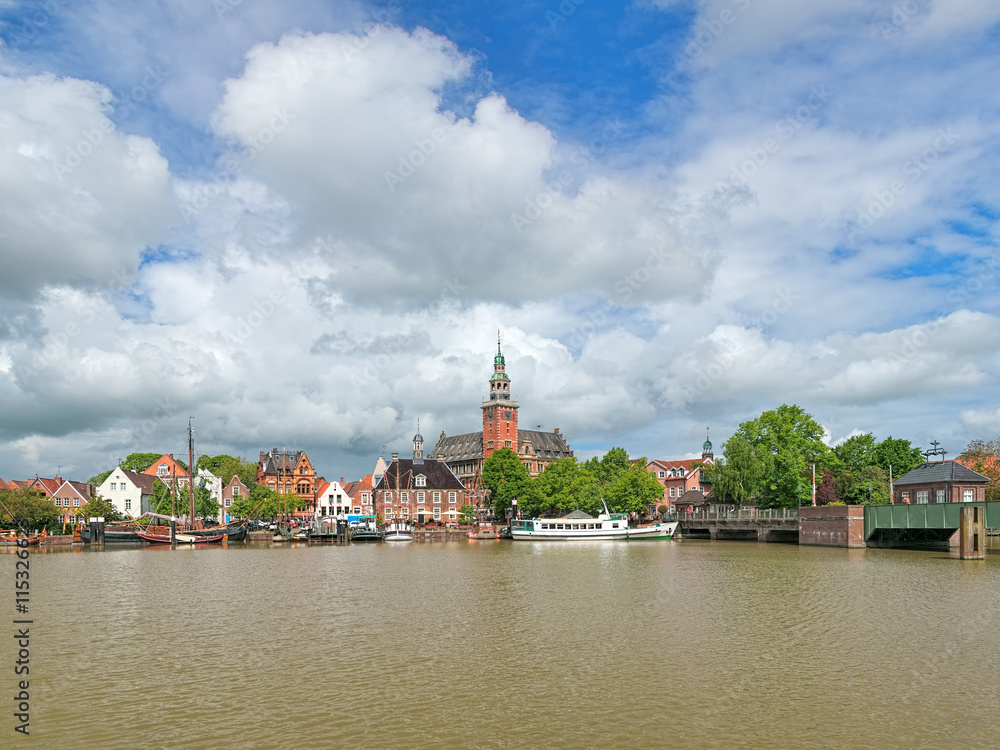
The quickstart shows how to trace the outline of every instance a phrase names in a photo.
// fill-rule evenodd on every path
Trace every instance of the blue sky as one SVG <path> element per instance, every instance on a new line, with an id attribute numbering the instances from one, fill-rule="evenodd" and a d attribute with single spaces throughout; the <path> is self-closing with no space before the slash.
<path id="1" fill-rule="evenodd" d="M 131 451 L 174 450 L 192 413 L 204 452 L 252 454 L 275 445 L 304 447 L 327 476 L 366 474 L 383 445 L 405 452 L 419 414 L 425 436 L 475 430 L 498 326 L 525 424 L 560 428 L 583 459 L 619 444 L 635 456 L 680 457 L 697 453 L 707 426 L 719 445 L 740 423 L 784 402 L 798 403 L 827 427 L 831 443 L 860 432 L 943 442 L 956 454 L 970 439 L 1000 435 L 997 219 L 999 8 L 984 0 L 839 1 L 737 0 L 609 2 L 289 2 L 278 7 L 236 0 L 135 4 L 0 1 L 0 304 L 0 477 L 66 472 L 85 479 Z"/>

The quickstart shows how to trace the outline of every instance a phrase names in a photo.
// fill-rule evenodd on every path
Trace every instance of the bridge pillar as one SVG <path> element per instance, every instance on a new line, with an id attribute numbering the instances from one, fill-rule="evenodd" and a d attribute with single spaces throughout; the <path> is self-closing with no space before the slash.
<path id="1" fill-rule="evenodd" d="M 960 540 L 960 559 L 984 559 L 986 535 L 985 522 L 985 507 L 977 506 L 961 507 L 959 532 Z"/>

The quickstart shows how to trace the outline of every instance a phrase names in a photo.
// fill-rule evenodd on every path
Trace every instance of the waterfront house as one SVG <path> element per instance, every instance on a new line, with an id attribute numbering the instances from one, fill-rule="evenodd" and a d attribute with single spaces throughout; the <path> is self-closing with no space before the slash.
<path id="1" fill-rule="evenodd" d="M 74 520 L 82 520 L 83 513 L 88 501 L 97 493 L 94 485 L 88 483 L 64 480 L 53 496 L 53 501 L 60 514 L 60 521 L 64 523 Z"/>
<path id="2" fill-rule="evenodd" d="M 355 514 L 368 515 L 374 515 L 374 501 L 373 497 L 374 493 L 373 475 L 369 474 L 360 480 L 346 483 L 344 487 L 351 499 L 352 511 Z M 384 467 L 382 472 L 384 475 Z"/>
<path id="3" fill-rule="evenodd" d="M 921 504 L 955 502 L 985 502 L 985 488 L 990 479 L 955 460 L 922 463 L 894 481 L 892 503 L 911 504 Z"/>
<path id="4" fill-rule="evenodd" d="M 108 501 L 119 512 L 127 516 L 136 517 L 151 510 L 152 497 L 154 485 L 158 480 L 157 475 L 128 471 L 118 465 L 97 489 L 97 494 Z M 169 476 L 164 483 L 171 482 Z"/>
<path id="5" fill-rule="evenodd" d="M 170 484 L 176 477 L 177 485 L 187 487 L 189 480 L 188 471 L 174 458 L 172 454 L 164 454 L 156 461 L 155 461 L 141 473 L 148 476 L 153 476 L 160 479 L 165 484 Z"/>
<path id="6" fill-rule="evenodd" d="M 217 504 L 219 508 L 217 512 L 217 521 L 223 523 L 224 511 L 222 497 L 222 479 L 208 470 L 200 467 L 197 471 L 197 486 L 206 488 L 209 492 L 210 496 Z"/>
<path id="7" fill-rule="evenodd" d="M 344 484 L 343 478 L 339 481 L 335 480 L 331 482 L 321 481 L 316 494 L 316 516 L 322 516 L 346 514 L 352 513 L 352 500 Z"/>
<path id="8" fill-rule="evenodd" d="M 52 498 L 63 482 L 62 477 L 46 478 L 36 476 L 34 480 L 29 481 L 26 485 L 41 492 L 44 497 Z"/>
<path id="9" fill-rule="evenodd" d="M 249 489 L 243 483 L 238 475 L 234 475 L 229 482 L 222 488 L 221 493 L 220 511 L 223 523 L 228 523 L 233 520 L 233 516 L 231 512 L 231 507 L 233 503 L 244 497 L 248 497 L 250 493 Z"/>
<path id="10" fill-rule="evenodd" d="M 713 463 L 713 445 L 707 438 L 702 447 L 702 455 L 700 459 L 685 459 L 675 460 L 663 459 L 648 461 L 646 467 L 653 475 L 664 489 L 662 505 L 651 513 L 665 508 L 670 513 L 676 512 L 676 504 L 686 493 L 694 491 L 699 493 L 704 497 L 711 492 L 711 481 L 706 477 L 703 467 Z"/>
<path id="11" fill-rule="evenodd" d="M 413 459 L 400 459 L 395 452 L 385 472 L 374 489 L 375 511 L 387 521 L 402 519 L 411 519 L 419 523 L 434 521 L 457 523 L 459 510 L 467 501 L 467 488 L 444 460 L 424 458 L 422 453 L 423 439 L 418 432 L 413 439 Z"/>
<path id="12" fill-rule="evenodd" d="M 257 485 L 263 484 L 270 489 L 285 494 L 296 494 L 304 505 L 305 513 L 311 515 L 315 512 L 316 502 L 316 472 L 304 451 L 288 451 L 275 448 L 268 452 L 260 452 L 257 476 Z"/>

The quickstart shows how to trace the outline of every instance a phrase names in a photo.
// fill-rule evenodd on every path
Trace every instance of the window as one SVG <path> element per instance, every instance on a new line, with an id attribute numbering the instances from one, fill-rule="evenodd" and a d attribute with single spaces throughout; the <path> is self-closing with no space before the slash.
<path id="1" fill-rule="evenodd" d="M 970 489 L 963 489 L 963 502 L 973 502 L 974 498 L 974 490 Z"/>
<path id="2" fill-rule="evenodd" d="M 386 508 L 385 511 L 385 519 L 389 519 L 393 518 L 393 512 L 391 508 Z"/>
<path id="3" fill-rule="evenodd" d="M 420 487 L 426 487 L 426 477 L 423 475 L 417 475 L 415 482 L 415 486 Z"/>
<path id="4" fill-rule="evenodd" d="M 434 510 L 433 514 L 435 519 L 440 519 L 441 515 L 441 511 L 439 507 L 435 507 Z"/>
<path id="5" fill-rule="evenodd" d="M 59 498 L 55 498 L 54 503 L 56 507 L 61 507 L 62 505 L 62 500 Z"/>
<path id="6" fill-rule="evenodd" d="M 125 510 L 130 512 L 131 508 L 131 499 L 126 497 L 125 502 Z"/>
<path id="7" fill-rule="evenodd" d="M 73 507 L 79 507 L 80 503 L 79 499 L 74 497 L 73 502 Z M 68 505 L 68 501 L 66 501 L 67 506 Z"/>
<path id="8" fill-rule="evenodd" d="M 227 508 L 231 507 L 232 501 L 230 498 L 226 498 L 224 502 L 224 507 Z"/>
<path id="9" fill-rule="evenodd" d="M 946 503 L 946 494 L 945 490 L 939 489 L 936 492 L 936 503 Z"/>
<path id="10" fill-rule="evenodd" d="M 927 504 L 929 492 L 926 490 L 917 490 L 916 493 L 916 504 Z"/>
<path id="11" fill-rule="evenodd" d="M 417 503 L 419 504 L 423 504 L 424 502 L 425 493 L 423 491 L 419 491 L 416 493 L 417 499 Z"/>
<path id="12" fill-rule="evenodd" d="M 434 493 L 433 491 L 433 502 L 436 504 L 440 504 L 441 494 L 439 491 L 435 491 Z"/>
<path id="13" fill-rule="evenodd" d="M 450 492 L 449 493 L 449 503 L 451 504 L 455 504 L 456 502 L 456 492 L 452 491 Z"/>
<path id="14" fill-rule="evenodd" d="M 400 502 L 404 503 L 408 501 L 408 493 L 404 491 L 400 493 Z"/>
<path id="15" fill-rule="evenodd" d="M 659 478 L 663 479 L 665 476 L 665 472 L 663 471 L 659 471 L 658 474 Z"/>
<path id="16" fill-rule="evenodd" d="M 232 490 L 232 493 L 233 497 L 239 497 L 241 493 L 240 494 L 240 489 L 238 486 L 234 486 Z"/>
<path id="17" fill-rule="evenodd" d="M 356 514 L 360 514 L 362 511 L 361 506 L 353 506 L 353 513 Z"/>
<path id="18" fill-rule="evenodd" d="M 157 469 L 158 476 L 167 476 L 169 473 L 169 467 L 165 464 L 160 464 Z"/>
<path id="19" fill-rule="evenodd" d="M 672 498 L 676 497 L 675 496 L 675 487 L 670 487 L 669 492 L 669 496 Z"/>

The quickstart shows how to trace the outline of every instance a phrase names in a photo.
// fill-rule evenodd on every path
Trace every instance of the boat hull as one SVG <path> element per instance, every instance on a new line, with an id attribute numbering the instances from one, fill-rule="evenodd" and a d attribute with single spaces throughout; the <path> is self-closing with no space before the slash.
<path id="1" fill-rule="evenodd" d="M 183 533 L 177 533 L 172 541 L 169 535 L 150 534 L 139 531 L 138 535 L 141 539 L 156 544 L 170 544 L 174 541 L 179 544 L 203 544 L 220 542 L 224 540 L 225 534 L 220 534 L 209 536 L 199 536 Z"/>
<path id="2" fill-rule="evenodd" d="M 525 523 L 523 528 L 511 528 L 512 539 L 523 541 L 598 541 L 655 539 L 653 540 L 668 540 L 673 538 L 678 524 L 674 522 L 653 524 L 653 525 L 630 528 L 566 528 L 570 524 L 553 521 Z M 546 526 L 551 528 L 541 528 Z"/>

